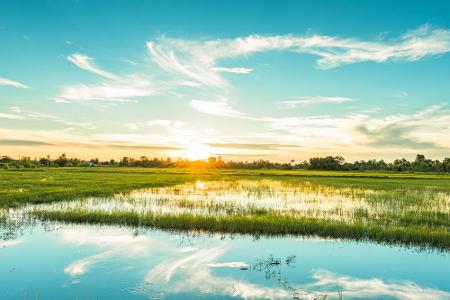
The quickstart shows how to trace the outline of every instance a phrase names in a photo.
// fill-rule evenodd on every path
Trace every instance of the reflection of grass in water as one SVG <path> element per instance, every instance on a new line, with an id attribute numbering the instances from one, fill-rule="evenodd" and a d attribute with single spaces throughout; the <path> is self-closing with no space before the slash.
<path id="1" fill-rule="evenodd" d="M 450 194 L 430 189 L 390 193 L 390 190 L 381 190 L 328 186 L 307 181 L 299 182 L 272 180 L 240 180 L 238 181 L 218 181 L 206 182 L 205 187 L 200 188 L 194 183 L 185 184 L 176 186 L 136 191 L 126 195 L 118 195 L 109 199 L 92 198 L 76 202 L 65 202 L 28 208 L 30 213 L 40 218 L 79 222 L 112 223 L 149 226 L 169 229 L 188 230 L 207 230 L 217 232 L 263 234 L 287 234 L 314 235 L 337 238 L 368 239 L 376 241 L 409 244 L 426 245 L 442 248 L 450 248 L 449 215 Z"/>

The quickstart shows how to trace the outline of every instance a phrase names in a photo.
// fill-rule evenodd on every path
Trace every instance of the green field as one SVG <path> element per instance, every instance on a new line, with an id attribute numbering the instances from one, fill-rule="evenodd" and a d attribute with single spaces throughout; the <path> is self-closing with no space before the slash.
<path id="1" fill-rule="evenodd" d="M 26 171 L 0 171 L 0 205 L 3 209 L 14 207 L 40 219 L 76 222 L 140 225 L 176 230 L 200 230 L 229 233 L 317 235 L 323 237 L 342 238 L 414 245 L 450 249 L 450 175 L 439 174 L 302 171 L 248 170 L 109 168 L 52 168 Z"/>

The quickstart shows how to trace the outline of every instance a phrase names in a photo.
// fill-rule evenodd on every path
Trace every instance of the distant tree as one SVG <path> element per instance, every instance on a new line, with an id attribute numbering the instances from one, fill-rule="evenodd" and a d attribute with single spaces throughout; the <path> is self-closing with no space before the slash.
<path id="1" fill-rule="evenodd" d="M 7 156 L 3 156 L 0 158 L 0 162 L 3 163 L 10 163 L 14 161 L 11 157 Z"/>
<path id="2" fill-rule="evenodd" d="M 416 157 L 415 161 L 417 162 L 421 162 L 425 161 L 425 156 L 421 154 L 417 154 Z"/>
<path id="3" fill-rule="evenodd" d="M 65 153 L 64 153 L 62 154 L 61 154 L 59 158 L 54 161 L 57 166 L 63 167 L 68 165 L 68 161 Z"/>
<path id="4" fill-rule="evenodd" d="M 339 156 L 328 156 L 324 158 L 317 157 L 309 159 L 309 168 L 313 170 L 340 170 L 344 162 L 345 161 L 343 157 Z"/>

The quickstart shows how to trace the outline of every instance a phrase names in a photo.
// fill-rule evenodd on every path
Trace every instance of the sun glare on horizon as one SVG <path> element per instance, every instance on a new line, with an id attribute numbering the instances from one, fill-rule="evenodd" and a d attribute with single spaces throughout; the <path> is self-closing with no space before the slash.
<path id="1" fill-rule="evenodd" d="M 185 149 L 178 152 L 177 153 L 178 156 L 191 160 L 205 160 L 214 155 L 214 150 L 212 147 L 200 144 L 191 144 Z"/>

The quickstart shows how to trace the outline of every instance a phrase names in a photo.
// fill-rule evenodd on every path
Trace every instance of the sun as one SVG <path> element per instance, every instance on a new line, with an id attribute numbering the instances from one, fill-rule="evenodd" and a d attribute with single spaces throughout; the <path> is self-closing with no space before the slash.
<path id="1" fill-rule="evenodd" d="M 192 144 L 187 147 L 183 152 L 182 150 L 181 156 L 182 156 L 190 160 L 204 160 L 208 158 L 212 155 L 213 151 L 214 150 L 210 147 L 202 144 Z"/>

